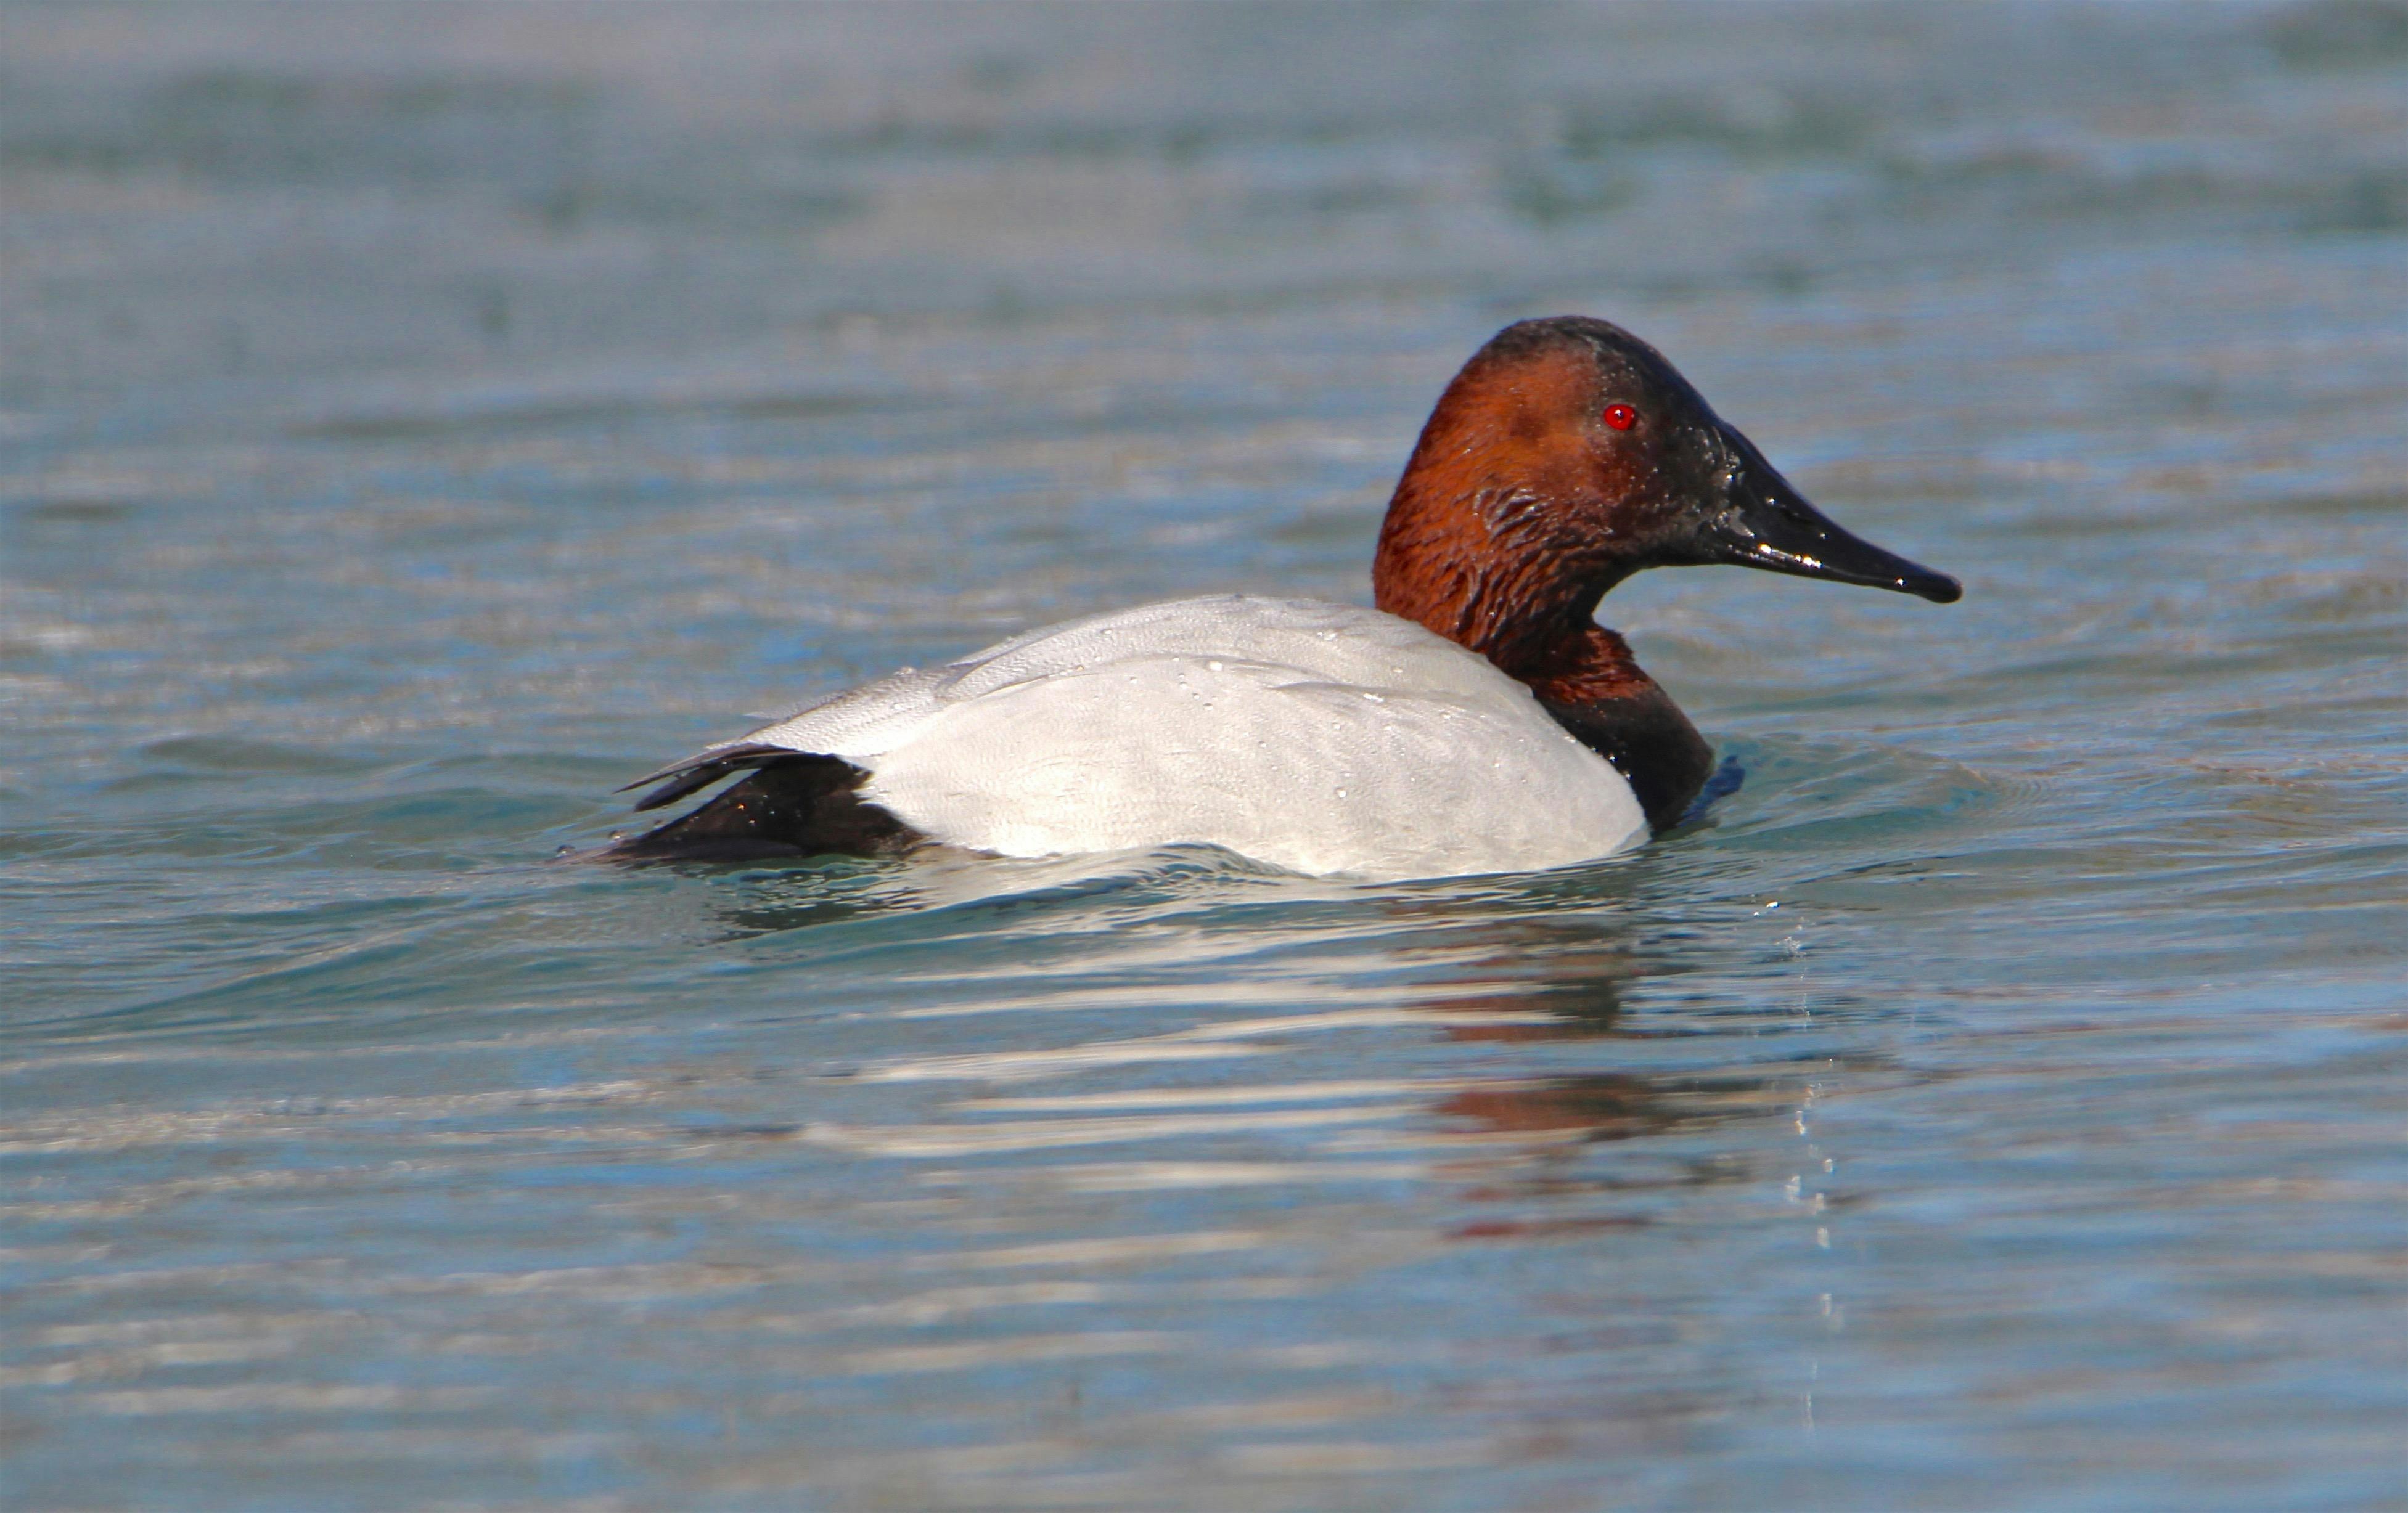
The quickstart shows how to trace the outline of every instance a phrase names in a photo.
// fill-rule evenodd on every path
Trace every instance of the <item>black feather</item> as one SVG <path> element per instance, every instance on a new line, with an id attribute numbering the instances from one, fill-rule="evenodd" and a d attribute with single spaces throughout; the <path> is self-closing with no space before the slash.
<path id="1" fill-rule="evenodd" d="M 670 804 L 740 770 L 755 768 L 774 760 L 802 755 L 788 749 L 755 743 L 721 748 L 654 771 L 617 791 L 622 792 L 669 778 L 634 804 L 635 811 L 642 812 Z"/>
<path id="2" fill-rule="evenodd" d="M 833 854 L 873 856 L 900 854 L 926 838 L 882 807 L 864 800 L 858 791 L 869 773 L 837 757 L 763 747 L 738 747 L 709 753 L 706 759 L 653 774 L 671 779 L 638 801 L 639 811 L 674 801 L 737 772 L 752 768 L 752 774 L 691 812 L 608 849 L 604 859 L 631 863 L 751 861 Z"/>

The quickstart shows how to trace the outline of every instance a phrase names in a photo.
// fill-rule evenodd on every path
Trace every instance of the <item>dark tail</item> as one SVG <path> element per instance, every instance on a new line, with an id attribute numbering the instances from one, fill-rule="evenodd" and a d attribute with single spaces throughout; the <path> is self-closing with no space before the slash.
<path id="1" fill-rule="evenodd" d="M 833 756 L 749 749 L 681 772 L 638 803 L 638 810 L 664 806 L 746 767 L 752 773 L 687 814 L 607 849 L 601 859 L 632 864 L 672 862 L 741 862 L 824 855 L 882 856 L 899 854 L 925 839 L 890 812 L 859 796 L 868 772 Z"/>

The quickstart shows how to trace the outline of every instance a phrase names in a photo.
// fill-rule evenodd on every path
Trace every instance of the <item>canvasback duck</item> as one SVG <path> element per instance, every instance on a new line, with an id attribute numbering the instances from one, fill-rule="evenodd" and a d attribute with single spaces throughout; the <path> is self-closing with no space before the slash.
<path id="1" fill-rule="evenodd" d="M 607 852 L 627 862 L 895 853 L 931 842 L 1020 858 L 1204 842 L 1295 872 L 1390 879 L 1536 870 L 1601 858 L 1635 846 L 1686 814 L 1714 769 L 1713 748 L 1594 612 L 1602 594 L 1634 572 L 1652 566 L 1730 564 L 1956 601 L 1958 582 L 1860 540 L 1824 517 L 1654 349 L 1612 323 L 1566 316 L 1511 324 L 1472 356 L 1439 399 L 1385 512 L 1372 573 L 1375 608 L 1241 595 L 1196 598 L 1100 614 L 1024 635 L 938 668 L 900 670 L 675 763 L 628 787 L 659 784 L 636 806 L 649 811 L 741 773 L 743 778 L 693 811 Z"/>

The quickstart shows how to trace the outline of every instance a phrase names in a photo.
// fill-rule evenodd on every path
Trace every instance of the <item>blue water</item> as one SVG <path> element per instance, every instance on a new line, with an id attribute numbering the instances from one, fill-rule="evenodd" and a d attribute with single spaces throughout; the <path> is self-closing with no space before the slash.
<path id="1" fill-rule="evenodd" d="M 2350 2 L 2288 7 L 1058 8 L 15 7 L 0 25 L 0 1502 L 14 1509 L 835 1509 L 2350 1508 L 2408 1506 L 2407 995 L 2408 13 Z M 613 788 L 769 708 L 1083 611 L 1230 588 L 1362 601 L 1379 510 L 1430 401 L 1462 358 L 1507 320 L 1572 310 L 1619 320 L 1658 345 L 1823 507 L 1869 537 L 1966 580 L 1955 607 L 1727 569 L 1645 575 L 1603 609 L 1746 778 L 1705 822 L 1616 862 L 1535 876 L 1376 887 L 1288 878 L 1218 853 L 624 871 L 555 859 L 632 823 Z"/>

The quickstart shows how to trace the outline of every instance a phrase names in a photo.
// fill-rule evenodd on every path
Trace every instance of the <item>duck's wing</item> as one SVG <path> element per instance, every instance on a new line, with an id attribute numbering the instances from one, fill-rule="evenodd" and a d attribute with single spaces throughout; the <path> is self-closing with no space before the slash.
<path id="1" fill-rule="evenodd" d="M 1484 663 L 1416 625 L 1372 609 L 1323 602 L 1227 594 L 1161 603 L 1098 614 L 1023 634 L 936 668 L 904 668 L 866 685 L 816 699 L 735 739 L 712 745 L 626 785 L 622 792 L 661 783 L 638 803 L 638 811 L 660 806 L 784 753 L 833 755 L 863 765 L 912 738 L 949 707 L 1016 686 L 1075 674 L 1131 657 L 1190 655 L 1208 662 L 1217 657 L 1284 667 L 1301 677 L 1368 687 L 1402 686 L 1463 695 L 1487 692 L 1499 676 Z"/>
<path id="2" fill-rule="evenodd" d="M 1020 683 L 1082 671 L 1127 657 L 1181 655 L 1278 666 L 1330 683 L 1369 688 L 1399 687 L 1459 696 L 1491 695 L 1501 675 L 1484 659 L 1409 621 L 1367 607 L 1319 601 L 1225 594 L 1148 605 L 1093 616 L 1025 634 L 937 669 L 931 693 L 941 702 L 975 697 Z"/>

